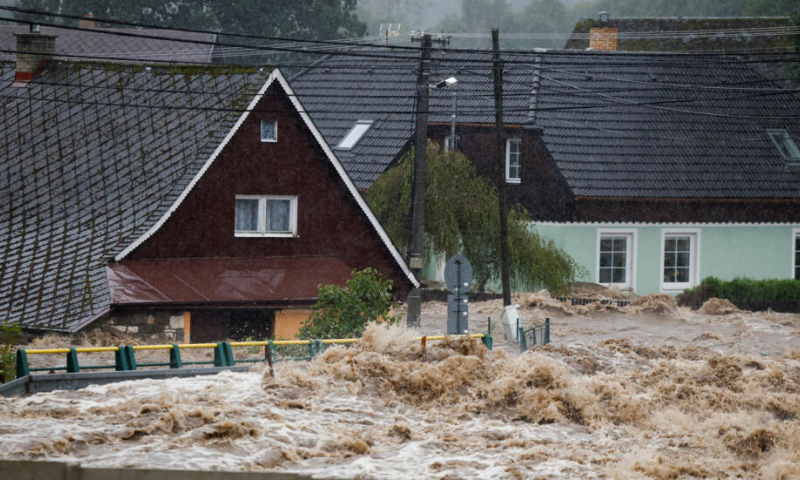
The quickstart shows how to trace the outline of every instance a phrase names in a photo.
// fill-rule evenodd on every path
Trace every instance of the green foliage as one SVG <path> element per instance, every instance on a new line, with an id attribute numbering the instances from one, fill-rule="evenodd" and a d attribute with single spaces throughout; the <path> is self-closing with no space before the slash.
<path id="1" fill-rule="evenodd" d="M 477 286 L 481 291 L 490 280 L 498 280 L 500 275 L 499 216 L 499 200 L 496 190 L 477 174 L 472 163 L 461 153 L 444 152 L 435 144 L 429 141 L 426 178 L 427 186 L 425 219 L 426 249 L 440 260 L 461 252 L 472 262 Z M 519 206 L 509 211 L 509 240 L 511 247 L 512 283 L 515 287 L 536 288 L 544 286 L 554 293 L 563 292 L 569 284 L 586 273 L 574 260 L 548 240 L 543 239 L 533 231 L 528 213 Z M 404 252 L 408 239 L 408 221 L 411 205 L 411 174 L 413 166 L 413 151 L 394 168 L 384 173 L 367 192 L 366 199 L 398 248 Z"/>
<path id="2" fill-rule="evenodd" d="M 337 285 L 321 285 L 319 291 L 319 299 L 311 316 L 302 326 L 298 337 L 306 339 L 350 338 L 360 336 L 369 322 L 382 321 L 394 322 L 396 318 L 390 315 L 392 300 L 390 293 L 392 282 L 383 278 L 375 269 L 367 268 L 360 271 L 354 270 L 344 288 Z"/>
<path id="3" fill-rule="evenodd" d="M 92 13 L 97 17 L 105 17 L 125 21 L 153 24 L 168 27 L 201 29 L 257 35 L 311 39 L 327 39 L 359 37 L 366 33 L 366 26 L 355 14 L 357 0 L 307 0 L 290 2 L 279 0 L 230 0 L 226 1 L 202 0 L 177 0 L 167 2 L 160 0 L 18 0 L 17 4 L 22 8 L 51 11 L 74 15 Z M 253 64 L 274 63 L 275 55 L 267 56 L 246 56 L 227 59 L 228 63 L 248 63 Z M 269 43 L 262 39 L 246 39 L 221 35 L 218 41 L 228 43 L 258 45 Z M 58 22 L 72 25 L 77 24 L 75 20 L 47 17 L 38 19 L 45 22 Z M 21 18 L 32 19 L 37 17 L 20 14 Z"/>
<path id="4" fill-rule="evenodd" d="M 730 281 L 723 281 L 715 277 L 707 277 L 696 287 L 686 290 L 678 296 L 679 304 L 697 308 L 710 298 L 714 297 L 729 300 L 738 307 L 752 310 L 770 308 L 774 310 L 783 310 L 796 311 L 800 306 L 800 280 L 778 279 L 756 280 L 738 277 Z"/>
<path id="5" fill-rule="evenodd" d="M 17 343 L 19 342 L 22 334 L 22 329 L 20 325 L 15 323 L 9 323 L 4 321 L 0 323 L 0 383 L 11 381 L 16 378 L 16 360 L 15 351 Z"/>

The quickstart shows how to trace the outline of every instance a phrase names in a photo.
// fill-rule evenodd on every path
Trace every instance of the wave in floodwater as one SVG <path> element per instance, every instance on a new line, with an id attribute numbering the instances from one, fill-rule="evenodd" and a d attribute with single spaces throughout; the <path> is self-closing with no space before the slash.
<path id="1" fill-rule="evenodd" d="M 224 373 L 211 377 L 135 381 L 0 400 L 0 457 L 10 459 L 75 459 L 87 466 L 302 472 L 325 478 L 744 478 L 788 479 L 800 477 L 800 355 L 772 358 L 720 354 L 703 347 L 641 346 L 626 340 L 606 340 L 594 345 L 552 346 L 517 356 L 501 351 L 490 352 L 474 339 L 453 339 L 430 344 L 423 351 L 411 331 L 372 325 L 354 348 L 333 347 L 312 362 L 278 364 L 273 378 L 266 372 Z"/>

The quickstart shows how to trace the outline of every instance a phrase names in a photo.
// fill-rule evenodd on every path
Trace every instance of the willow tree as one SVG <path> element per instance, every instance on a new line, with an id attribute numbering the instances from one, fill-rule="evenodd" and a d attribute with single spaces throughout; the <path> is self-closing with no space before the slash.
<path id="1" fill-rule="evenodd" d="M 499 210 L 497 191 L 485 180 L 478 176 L 472 163 L 462 153 L 444 152 L 436 144 L 428 142 L 427 185 L 425 217 L 426 251 L 438 261 L 457 253 L 465 255 L 472 263 L 478 288 L 483 291 L 487 282 L 500 279 Z M 554 293 L 563 293 L 573 281 L 585 274 L 585 270 L 552 241 L 540 237 L 533 228 L 529 214 L 522 207 L 516 206 L 509 211 L 509 239 L 511 248 L 512 284 L 515 289 L 544 287 Z M 409 217 L 411 206 L 411 190 L 413 163 L 413 151 L 400 160 L 397 166 L 384 173 L 368 190 L 366 199 L 398 248 L 405 252 L 409 236 Z"/>

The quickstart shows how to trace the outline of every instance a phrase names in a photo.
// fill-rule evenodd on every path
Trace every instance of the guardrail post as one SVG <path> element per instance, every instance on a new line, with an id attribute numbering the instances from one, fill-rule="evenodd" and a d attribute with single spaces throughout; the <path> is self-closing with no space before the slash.
<path id="1" fill-rule="evenodd" d="M 67 373 L 78 373 L 80 370 L 76 349 L 74 347 L 70 347 L 69 351 L 67 354 Z"/>
<path id="2" fill-rule="evenodd" d="M 231 344 L 228 342 L 223 342 L 222 344 L 224 351 L 225 355 L 227 358 L 227 365 L 230 366 L 234 366 L 235 364 L 235 360 L 233 355 L 232 348 Z"/>
<path id="3" fill-rule="evenodd" d="M 315 340 L 316 344 L 316 353 L 314 356 L 318 355 L 324 352 L 325 348 L 325 343 L 324 345 L 323 341 L 318 339 L 319 340 Z"/>
<path id="4" fill-rule="evenodd" d="M 182 362 L 179 345 L 177 344 L 172 344 L 172 348 L 170 351 L 170 369 L 182 369 Z"/>
<path id="5" fill-rule="evenodd" d="M 268 345 L 265 354 L 267 361 L 271 364 L 276 358 L 276 354 L 274 342 L 273 340 L 268 340 Z"/>
<path id="6" fill-rule="evenodd" d="M 117 350 L 115 353 L 115 371 L 126 371 L 130 370 L 130 366 L 128 360 L 127 352 L 124 345 L 119 345 Z"/>
<path id="7" fill-rule="evenodd" d="M 483 338 L 482 337 L 482 341 L 486 347 L 490 350 L 492 350 L 492 338 L 491 334 L 492 330 L 491 325 L 491 317 L 488 317 L 488 320 L 487 331 Z"/>
<path id="8" fill-rule="evenodd" d="M 124 347 L 129 369 L 132 370 L 137 370 L 137 365 L 135 357 L 135 351 L 133 347 L 129 345 Z"/>
<path id="9" fill-rule="evenodd" d="M 543 345 L 546 345 L 550 343 L 550 319 L 551 318 L 547 317 L 545 322 L 545 326 L 544 339 Z"/>
<path id="10" fill-rule="evenodd" d="M 522 327 L 518 328 L 518 337 L 520 348 L 520 353 L 524 353 L 527 349 L 527 342 L 525 338 L 525 337 L 524 331 Z"/>
<path id="11" fill-rule="evenodd" d="M 16 374 L 17 378 L 21 378 L 30 374 L 29 365 L 27 356 L 27 352 L 23 349 L 18 349 L 16 353 Z"/>
<path id="12" fill-rule="evenodd" d="M 217 345 L 214 349 L 214 367 L 222 367 L 227 366 L 227 358 L 224 347 L 222 342 L 217 342 Z"/>

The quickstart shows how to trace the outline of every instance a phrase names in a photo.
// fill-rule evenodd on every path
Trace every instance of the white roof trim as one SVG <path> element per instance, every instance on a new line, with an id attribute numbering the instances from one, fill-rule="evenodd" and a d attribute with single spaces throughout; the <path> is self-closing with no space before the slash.
<path id="1" fill-rule="evenodd" d="M 295 108 L 326 154 L 350 192 L 388 249 L 392 256 L 415 287 L 419 287 L 419 282 L 410 271 L 406 263 L 373 213 L 355 186 L 338 159 L 302 106 L 297 97 L 280 71 L 275 69 L 226 136 L 176 200 L 158 221 L 146 232 L 115 256 L 114 260 L 119 262 L 160 229 L 181 204 L 225 147 L 264 95 L 269 86 L 277 79 L 291 100 Z"/>
<path id="2" fill-rule="evenodd" d="M 800 222 L 720 222 L 716 223 L 710 222 L 568 222 L 536 221 L 534 220 L 530 222 L 534 225 L 553 226 L 597 226 L 601 227 L 608 226 L 617 227 L 636 226 L 640 226 L 691 227 L 749 227 L 772 226 L 800 226 Z"/>

